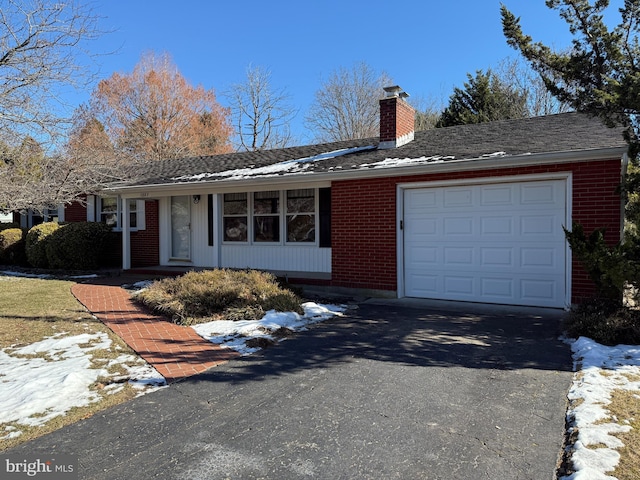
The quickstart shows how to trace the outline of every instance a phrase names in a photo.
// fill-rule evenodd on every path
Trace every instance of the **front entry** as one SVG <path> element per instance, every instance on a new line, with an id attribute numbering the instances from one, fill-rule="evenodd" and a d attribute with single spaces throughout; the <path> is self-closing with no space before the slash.
<path id="1" fill-rule="evenodd" d="M 189 196 L 185 195 L 183 196 L 172 196 L 170 205 L 171 213 L 171 260 L 191 261 L 191 216 Z"/>

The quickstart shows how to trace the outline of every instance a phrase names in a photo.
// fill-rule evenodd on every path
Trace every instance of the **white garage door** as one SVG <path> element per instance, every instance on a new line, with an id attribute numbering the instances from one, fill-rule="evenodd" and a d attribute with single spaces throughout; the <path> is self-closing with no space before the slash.
<path id="1" fill-rule="evenodd" d="M 533 306 L 564 307 L 566 302 L 566 243 L 562 227 L 566 222 L 566 180 L 539 181 L 408 189 L 404 189 L 404 287 L 406 296 L 413 297 Z"/>

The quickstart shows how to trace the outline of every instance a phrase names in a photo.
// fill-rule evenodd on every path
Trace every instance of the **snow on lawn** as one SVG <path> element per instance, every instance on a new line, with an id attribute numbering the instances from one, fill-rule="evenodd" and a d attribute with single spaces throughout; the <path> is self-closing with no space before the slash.
<path id="1" fill-rule="evenodd" d="M 578 433 L 571 457 L 576 473 L 561 478 L 568 480 L 589 480 L 616 479 L 605 473 L 613 471 L 618 463 L 620 456 L 616 449 L 623 446 L 622 441 L 612 434 L 630 431 L 631 427 L 620 423 L 610 415 L 605 406 L 609 405 L 613 390 L 627 390 L 638 392 L 637 396 L 640 400 L 640 381 L 634 379 L 640 378 L 640 346 L 630 346 L 620 345 L 612 347 L 603 346 L 586 337 L 581 337 L 571 344 L 576 372 L 568 397 L 572 405 L 566 414 L 572 429 L 577 429 Z"/>
<path id="2" fill-rule="evenodd" d="M 220 320 L 191 326 L 199 335 L 207 340 L 226 348 L 234 349 L 244 355 L 248 355 L 260 350 L 260 348 L 247 346 L 247 341 L 261 338 L 274 342 L 279 341 L 273 333 L 283 328 L 293 331 L 300 331 L 305 329 L 307 325 L 325 320 L 333 317 L 342 315 L 346 308 L 345 306 L 327 305 L 308 302 L 303 304 L 304 314 L 300 315 L 294 312 L 277 312 L 271 309 L 261 320 L 250 320 L 234 321 Z"/>
<path id="3" fill-rule="evenodd" d="M 87 279 L 96 278 L 99 276 L 96 274 L 70 275 L 58 275 L 46 274 L 42 273 L 38 274 L 34 273 L 9 270 L 0 271 L 0 276 L 13 277 L 26 278 L 49 279 L 61 278 L 68 279 Z"/>
<path id="4" fill-rule="evenodd" d="M 127 380 L 143 394 L 158 388 L 166 383 L 163 377 L 152 367 L 133 355 L 123 354 L 114 360 L 102 359 L 104 365 L 98 368 L 92 361 L 92 352 L 101 349 L 111 349 L 112 342 L 105 332 L 92 334 L 88 333 L 70 336 L 61 333 L 32 344 L 18 348 L 9 347 L 0 350 L 0 416 L 0 424 L 18 424 L 28 426 L 39 426 L 58 416 L 64 416 L 71 408 L 85 406 L 101 399 L 100 394 L 89 387 L 100 378 L 123 382 Z M 8 426 L 0 440 L 16 437 L 21 433 L 18 427 Z M 121 365 L 129 374 L 123 376 L 111 375 L 107 369 L 115 364 Z M 113 393 L 125 387 L 120 383 L 107 386 L 107 393 Z"/>

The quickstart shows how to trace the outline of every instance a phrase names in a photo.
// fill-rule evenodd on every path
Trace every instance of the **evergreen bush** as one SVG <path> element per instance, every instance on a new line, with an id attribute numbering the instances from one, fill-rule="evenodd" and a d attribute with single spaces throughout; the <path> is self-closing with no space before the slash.
<path id="1" fill-rule="evenodd" d="M 25 250 L 28 263 L 32 266 L 38 268 L 46 268 L 49 266 L 47 261 L 46 246 L 49 236 L 60 228 L 59 224 L 55 222 L 46 222 L 35 226 L 30 229 L 26 236 Z"/>
<path id="2" fill-rule="evenodd" d="M 0 229 L 0 263 L 11 265 L 24 265 L 27 263 L 25 249 L 25 232 L 19 228 Z"/>
<path id="3" fill-rule="evenodd" d="M 105 249 L 111 237 L 111 227 L 99 222 L 78 222 L 64 225 L 49 236 L 46 246 L 46 255 L 49 267 L 56 269 L 89 270 L 101 267 Z"/>
<path id="4" fill-rule="evenodd" d="M 0 231 L 11 229 L 20 228 L 20 226 L 18 223 L 14 222 L 9 222 L 11 223 L 0 223 Z"/>
<path id="5" fill-rule="evenodd" d="M 608 245 L 605 240 L 606 229 L 597 229 L 587 236 L 581 224 L 574 223 L 571 231 L 565 230 L 565 235 L 573 253 L 581 263 L 595 284 L 598 298 L 610 300 L 622 303 L 624 292 L 630 286 L 637 286 L 640 270 L 640 244 L 636 238 L 629 235 L 625 241 L 612 245 Z"/>

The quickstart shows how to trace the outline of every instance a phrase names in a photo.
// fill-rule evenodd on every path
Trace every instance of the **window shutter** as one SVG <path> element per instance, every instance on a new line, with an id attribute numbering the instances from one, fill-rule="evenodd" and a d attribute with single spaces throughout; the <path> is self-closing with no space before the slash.
<path id="1" fill-rule="evenodd" d="M 319 230 L 320 228 L 319 245 L 322 248 L 326 248 L 331 247 L 331 188 L 319 188 Z"/>
<path id="2" fill-rule="evenodd" d="M 214 222 L 213 199 L 213 194 L 207 194 L 207 214 L 208 224 L 207 228 L 208 236 L 208 246 L 214 246 Z"/>
<path id="3" fill-rule="evenodd" d="M 96 197 L 93 195 L 88 195 L 87 198 L 86 203 L 86 207 L 87 221 L 90 222 L 95 222 Z"/>
<path id="4" fill-rule="evenodd" d="M 137 230 L 146 230 L 145 218 L 146 220 L 145 209 L 145 200 L 137 200 L 136 208 L 137 210 L 136 214 L 137 218 Z"/>

